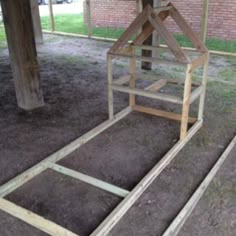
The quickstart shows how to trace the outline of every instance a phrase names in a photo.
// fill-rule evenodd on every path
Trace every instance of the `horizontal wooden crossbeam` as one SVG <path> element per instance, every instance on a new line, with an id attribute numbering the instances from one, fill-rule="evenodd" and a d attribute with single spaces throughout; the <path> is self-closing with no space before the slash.
<path id="1" fill-rule="evenodd" d="M 133 108 L 134 111 L 140 112 L 144 113 L 161 117 L 170 119 L 172 120 L 181 121 L 181 115 L 176 113 L 164 111 L 162 110 L 154 109 L 143 106 L 137 105 L 136 104 Z M 188 123 L 193 124 L 197 121 L 197 118 L 191 117 L 188 118 Z"/>
<path id="2" fill-rule="evenodd" d="M 54 163 L 62 159 L 92 139 L 96 136 L 101 133 L 120 120 L 130 113 L 133 110 L 129 107 L 128 107 L 123 110 L 117 114 L 116 114 L 112 120 L 108 120 L 102 123 L 96 127 L 80 137 L 71 143 L 61 149 L 48 157 L 34 166 L 17 176 L 1 186 L 0 189 L 0 197 L 4 197 L 15 190 L 19 187 L 44 171 L 50 166 L 52 162 Z"/>
<path id="3" fill-rule="evenodd" d="M 70 169 L 60 165 L 52 163 L 50 166 L 51 169 L 60 173 L 71 177 L 86 183 L 98 188 L 102 189 L 123 198 L 127 196 L 129 193 L 129 191 L 108 183 L 95 178 L 81 173 L 77 171 Z"/>
<path id="4" fill-rule="evenodd" d="M 111 87 L 113 90 L 127 93 L 152 98 L 160 100 L 174 103 L 178 104 L 182 104 L 183 102 L 181 98 L 174 96 L 167 95 L 162 93 L 146 91 L 144 90 L 135 88 L 135 89 L 123 86 L 117 85 L 112 84 Z"/>

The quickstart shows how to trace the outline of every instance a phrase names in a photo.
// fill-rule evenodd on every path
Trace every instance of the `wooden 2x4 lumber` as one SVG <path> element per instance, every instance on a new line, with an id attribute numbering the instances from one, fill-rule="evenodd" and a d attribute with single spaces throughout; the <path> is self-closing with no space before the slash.
<path id="1" fill-rule="evenodd" d="M 144 89 L 145 90 L 149 91 L 154 92 L 158 91 L 167 84 L 167 80 L 163 79 L 161 79 L 157 81 L 152 84 Z"/>
<path id="2" fill-rule="evenodd" d="M 160 93 L 151 92 L 140 89 L 133 89 L 128 87 L 117 85 L 113 85 L 111 86 L 113 90 L 127 93 L 152 98 L 164 101 L 180 104 L 183 102 L 181 98 L 174 96 L 172 96 Z"/>
<path id="3" fill-rule="evenodd" d="M 122 85 L 129 82 L 130 78 L 130 75 L 124 75 L 126 76 L 121 76 L 119 79 L 113 80 L 113 84 Z"/>
<path id="4" fill-rule="evenodd" d="M 118 57 L 131 58 L 135 58 L 136 60 L 143 61 L 154 62 L 163 63 L 171 65 L 187 65 L 187 63 L 180 61 L 166 60 L 155 57 L 151 57 L 137 56 L 133 56 L 129 54 L 115 53 L 109 52 L 109 55 L 113 57 L 114 58 Z"/>
<path id="5" fill-rule="evenodd" d="M 0 197 L 4 197 L 27 182 L 47 169 L 51 163 L 52 162 L 54 163 L 62 159 L 92 139 L 123 118 L 129 114 L 132 110 L 129 106 L 115 115 L 113 119 L 111 120 L 107 120 L 85 134 L 75 140 L 69 144 L 48 157 L 34 166 L 30 168 L 22 173 L 1 186 L 0 187 Z"/>
<path id="6" fill-rule="evenodd" d="M 109 51 L 110 52 L 116 52 L 120 47 L 124 46 L 133 35 L 139 30 L 140 26 L 141 26 L 147 21 L 148 9 L 150 9 L 146 7 L 138 16 L 131 24 L 118 40 L 111 48 Z"/>
<path id="7" fill-rule="evenodd" d="M 134 41 L 133 44 L 136 45 L 136 44 L 139 45 L 141 44 L 153 33 L 154 29 L 154 28 L 150 22 L 147 22 L 146 25 L 145 29 L 143 29 L 143 30 L 137 37 Z M 158 15 L 162 20 L 163 21 L 168 17 L 169 13 L 168 11 L 163 11 L 165 12 L 160 12 Z"/>
<path id="8" fill-rule="evenodd" d="M 182 209 L 169 226 L 166 230 L 162 236 L 177 236 L 181 229 L 184 224 L 192 212 L 203 195 L 212 181 L 215 176 L 235 146 L 236 142 L 236 135 L 234 138 L 226 149 L 216 163 L 208 174 L 188 201 Z"/>
<path id="9" fill-rule="evenodd" d="M 170 11 L 168 10 L 172 9 L 172 6 L 164 6 L 162 7 L 157 7 L 153 8 L 155 12 L 157 15 L 161 12 L 166 11 Z"/>
<path id="10" fill-rule="evenodd" d="M 198 37 L 196 33 L 194 32 L 186 21 L 179 12 L 172 4 L 173 3 L 169 3 L 168 5 L 173 6 L 171 10 L 170 8 L 170 15 L 180 28 L 187 37 L 191 42 L 196 49 L 202 52 L 208 52 L 208 50 L 202 42 Z"/>
<path id="11" fill-rule="evenodd" d="M 133 108 L 134 111 L 140 112 L 157 116 L 170 119 L 172 120 L 181 121 L 181 115 L 176 113 L 164 111 L 156 109 L 154 109 L 138 105 L 135 105 Z M 197 120 L 197 118 L 191 117 L 190 118 L 189 116 L 188 121 L 190 124 L 194 124 Z"/>
<path id="12" fill-rule="evenodd" d="M 139 183 L 121 203 L 113 210 L 110 214 L 90 236 L 104 236 L 108 235 L 111 230 L 119 221 L 125 214 L 133 205 L 137 200 L 144 192 L 162 172 L 166 168 L 179 152 L 199 129 L 202 127 L 202 121 L 197 121 L 190 129 L 187 134 L 187 135 L 183 140 L 179 140 L 164 156 L 153 168 Z"/>
<path id="13" fill-rule="evenodd" d="M 188 124 L 189 110 L 191 94 L 192 82 L 192 69 L 191 64 L 188 64 L 186 71 L 186 75 L 184 87 L 183 103 L 182 108 L 182 115 L 180 133 L 180 139 L 184 139 L 187 134 Z"/>
<path id="14" fill-rule="evenodd" d="M 50 235 L 55 236 L 79 236 L 79 235 L 72 232 L 55 223 L 44 218 L 30 211 L 11 202 L 2 198 L 0 198 L 0 209 L 5 212 L 27 223 L 44 232 Z"/>
<path id="15" fill-rule="evenodd" d="M 192 70 L 193 70 L 199 67 L 199 66 L 203 66 L 206 61 L 208 57 L 208 53 L 204 53 L 204 54 L 198 57 L 193 60 L 192 60 L 191 64 L 192 66 Z"/>
<path id="16" fill-rule="evenodd" d="M 158 33 L 161 37 L 166 43 L 171 51 L 175 56 L 177 60 L 183 62 L 188 63 L 189 61 L 189 60 L 184 53 L 176 40 L 168 31 L 165 26 L 160 17 L 156 16 L 154 15 L 156 14 L 151 14 L 148 18 L 150 22 L 154 28 Z"/>
<path id="17" fill-rule="evenodd" d="M 190 100 L 190 104 L 192 104 L 199 96 L 200 98 L 200 96 L 203 92 L 203 86 L 200 86 L 194 90 L 191 94 Z"/>
<path id="18" fill-rule="evenodd" d="M 129 191 L 108 183 L 87 175 L 83 174 L 79 172 L 65 167 L 54 163 L 53 162 L 51 166 L 50 164 L 50 168 L 60 173 L 71 177 L 101 189 L 114 194 L 118 196 L 123 198 L 127 196 L 129 193 Z"/>

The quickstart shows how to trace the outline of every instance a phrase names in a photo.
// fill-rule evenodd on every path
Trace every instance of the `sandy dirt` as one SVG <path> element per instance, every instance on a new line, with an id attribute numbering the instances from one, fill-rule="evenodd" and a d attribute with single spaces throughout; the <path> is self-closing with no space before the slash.
<path id="1" fill-rule="evenodd" d="M 45 35 L 45 45 L 37 47 L 46 106 L 28 113 L 17 108 L 13 83 L 7 49 L 0 49 L 0 131 L 0 184 L 4 183 L 107 119 L 106 53 L 112 44 L 92 40 Z M 133 206 L 109 234 L 113 236 L 154 236 L 161 235 L 201 182 L 235 134 L 236 128 L 236 77 L 234 71 L 236 59 L 213 56 L 210 63 L 208 88 L 204 126 L 193 138 Z M 59 163 L 65 166 L 127 189 L 131 190 L 176 142 L 178 138 L 179 124 L 173 121 L 138 113 L 132 113 Z M 113 195 L 50 170 L 43 173 L 9 195 L 6 198 L 65 227 L 82 236 L 89 235 L 122 199 Z M 235 149 L 199 203 L 179 235 L 184 236 L 236 236 L 236 151 Z M 0 236 L 6 236 L 40 236 L 46 234 L 0 211 Z M 162 66 L 144 74 L 162 74 L 179 77 L 184 71 L 178 68 Z M 176 106 L 147 99 L 138 98 L 138 103 L 173 111 L 180 111 Z M 115 110 L 118 111 L 128 105 L 128 95 L 115 93 Z M 129 70 L 125 61 L 117 62 L 114 71 L 116 78 Z M 197 104 L 193 104 L 192 115 L 196 115 Z M 174 89 L 168 88 L 161 91 L 168 92 Z M 199 81 L 198 72 L 195 79 Z M 139 81 L 138 86 L 144 85 Z M 163 53 L 163 57 L 169 56 Z"/>

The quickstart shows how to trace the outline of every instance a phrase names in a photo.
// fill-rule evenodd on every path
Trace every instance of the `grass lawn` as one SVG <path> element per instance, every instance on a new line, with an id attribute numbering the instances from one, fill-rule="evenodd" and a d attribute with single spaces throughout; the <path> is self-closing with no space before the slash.
<path id="1" fill-rule="evenodd" d="M 54 16 L 55 20 L 55 26 L 57 31 L 82 34 L 86 35 L 88 32 L 87 27 L 84 22 L 83 14 L 76 15 L 72 14 L 70 15 L 58 15 Z M 218 39 L 207 39 L 206 46 L 207 44 L 208 49 L 213 50 L 229 52 L 236 52 L 236 41 L 226 41 Z M 120 28 L 96 27 L 93 27 L 93 36 L 108 38 L 112 38 L 117 39 L 122 33 L 125 29 Z M 187 40 L 185 36 L 177 34 L 175 36 L 180 45 L 187 47 L 191 47 L 191 43 Z M 42 28 L 46 30 L 50 30 L 50 22 L 48 16 L 43 16 L 45 17 L 41 17 Z M 0 47 L 5 38 L 5 33 L 3 28 L 0 23 Z"/>

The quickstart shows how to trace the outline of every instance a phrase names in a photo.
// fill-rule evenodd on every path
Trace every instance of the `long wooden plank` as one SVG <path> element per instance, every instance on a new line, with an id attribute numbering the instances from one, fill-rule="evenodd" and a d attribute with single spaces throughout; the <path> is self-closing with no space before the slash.
<path id="1" fill-rule="evenodd" d="M 169 226 L 166 230 L 162 236 L 174 236 L 178 235 L 179 232 L 186 221 L 192 212 L 203 195 L 212 181 L 215 176 L 227 158 L 234 147 L 236 143 L 236 135 L 234 138 L 221 156 L 211 170 L 207 175 L 203 181 L 191 197 L 182 209 Z"/>
<path id="2" fill-rule="evenodd" d="M 160 174 L 169 164 L 179 152 L 186 144 L 192 137 L 201 127 L 202 125 L 202 121 L 197 121 L 191 128 L 188 133 L 185 139 L 178 141 L 167 153 L 154 167 L 139 183 L 131 192 L 113 211 L 100 225 L 90 236 L 106 236 L 111 230 L 119 221 L 143 193 Z"/>
<path id="3" fill-rule="evenodd" d="M 143 24 L 147 21 L 148 17 L 149 8 L 147 6 L 137 17 L 126 30 L 121 36 L 117 42 L 113 45 L 109 51 L 110 52 L 115 52 L 121 47 L 125 45 L 130 39 L 140 28 Z"/>
<path id="4" fill-rule="evenodd" d="M 143 30 L 136 38 L 133 43 L 133 45 L 139 45 L 141 44 L 153 33 L 154 29 L 154 28 L 150 22 L 147 22 L 146 25 L 145 29 L 143 29 Z M 164 12 L 160 12 L 158 15 L 161 19 L 163 21 L 168 17 L 169 13 L 170 12 L 166 11 Z"/>
<path id="5" fill-rule="evenodd" d="M 203 9 L 201 23 L 201 34 L 202 40 L 205 44 L 207 36 L 208 25 L 208 21 L 209 7 L 209 0 L 203 0 Z"/>
<path id="6" fill-rule="evenodd" d="M 48 157 L 34 166 L 30 168 L 22 173 L 1 186 L 0 189 L 0 197 L 3 197 L 7 195 L 33 178 L 41 173 L 48 168 L 48 167 L 51 163 L 52 162 L 56 162 L 62 159 L 92 139 L 96 136 L 101 133 L 114 124 L 123 118 L 127 115 L 132 111 L 130 107 L 128 107 L 123 110 L 117 114 L 116 114 L 112 120 L 108 120 L 102 123 L 96 127 L 80 137 L 69 144 Z"/>
<path id="7" fill-rule="evenodd" d="M 203 66 L 206 61 L 208 57 L 208 53 L 204 53 L 204 54 L 193 60 L 192 59 L 191 65 L 192 63 L 192 68 L 193 70 L 199 67 L 199 66 Z"/>
<path id="8" fill-rule="evenodd" d="M 128 87 L 116 85 L 111 85 L 112 89 L 118 91 L 127 93 L 131 94 L 135 94 L 141 96 L 152 98 L 164 101 L 180 104 L 182 104 L 182 99 L 178 97 L 164 94 L 163 93 L 153 92 L 146 91 L 142 89 L 132 89 Z"/>
<path id="9" fill-rule="evenodd" d="M 129 191 L 108 183 L 87 175 L 83 174 L 79 172 L 65 167 L 54 163 L 53 162 L 51 166 L 50 164 L 50 168 L 58 172 L 84 182 L 89 184 L 93 186 L 104 190 L 114 194 L 118 196 L 123 198 L 127 196 L 129 193 Z"/>
<path id="10" fill-rule="evenodd" d="M 138 112 L 142 112 L 148 114 L 155 115 L 157 116 L 166 118 L 178 121 L 181 121 L 181 115 L 176 113 L 164 111 L 156 109 L 154 109 L 138 105 L 137 105 L 133 107 L 133 110 Z M 197 119 L 193 117 L 189 117 L 188 120 L 188 121 L 190 124 L 194 124 L 197 120 Z"/>
<path id="11" fill-rule="evenodd" d="M 155 92 L 159 90 L 167 84 L 167 80 L 163 79 L 161 79 L 155 82 L 149 86 L 148 86 L 144 89 L 152 92 Z"/>
<path id="12" fill-rule="evenodd" d="M 126 76 L 121 76 L 120 78 L 115 80 L 112 82 L 113 84 L 122 85 L 129 82 L 130 78 L 130 75 L 124 75 Z"/>
<path id="13" fill-rule="evenodd" d="M 207 52 L 208 50 L 199 38 L 198 36 L 192 29 L 183 17 L 179 12 L 174 6 L 172 3 L 169 3 L 168 5 L 173 7 L 174 8 L 170 9 L 170 15 L 180 28 L 186 36 L 191 42 L 196 49 L 201 52 Z"/>
<path id="14" fill-rule="evenodd" d="M 11 202 L 2 198 L 0 198 L 0 209 L 5 212 L 29 224 L 46 233 L 53 236 L 79 236 L 79 235 L 72 232 L 55 223 L 44 218 Z"/>
<path id="15" fill-rule="evenodd" d="M 165 42 L 168 46 L 170 50 L 175 56 L 178 61 L 184 62 L 188 63 L 189 61 L 188 59 L 182 50 L 175 38 L 169 33 L 161 19 L 157 15 L 155 18 L 155 14 L 151 14 L 148 18 L 150 22 L 154 28 Z"/>

